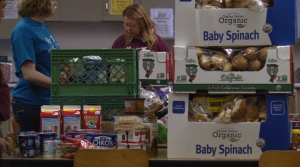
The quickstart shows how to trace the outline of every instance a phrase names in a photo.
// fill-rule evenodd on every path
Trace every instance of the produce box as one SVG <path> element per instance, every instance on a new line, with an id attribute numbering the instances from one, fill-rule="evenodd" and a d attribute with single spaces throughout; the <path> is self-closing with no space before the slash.
<path id="1" fill-rule="evenodd" d="M 297 43 L 298 39 L 298 15 L 297 0 L 274 0 L 273 6 L 255 9 L 243 8 L 233 8 L 211 9 L 195 8 L 195 0 L 175 0 L 175 44 L 178 46 L 233 46 L 284 45 L 293 45 Z"/>
<path id="2" fill-rule="evenodd" d="M 265 94 L 266 104 L 265 109 L 266 107 L 267 118 L 266 122 L 251 122 L 229 123 L 205 122 L 190 122 L 188 118 L 190 113 L 189 106 L 190 94 L 186 93 L 170 93 L 168 109 L 169 110 L 168 127 L 168 139 L 167 158 L 179 158 L 181 159 L 194 158 L 206 160 L 212 159 L 219 160 L 235 160 L 239 159 L 244 160 L 258 160 L 262 152 L 270 150 L 289 150 L 290 140 L 289 124 L 288 103 L 286 94 Z"/>
<path id="3" fill-rule="evenodd" d="M 293 66 L 293 46 L 287 45 L 289 46 L 270 46 L 267 51 L 267 56 L 261 67 L 256 71 L 249 71 L 249 64 L 254 60 L 246 60 L 243 56 L 247 56 L 242 54 L 243 60 L 248 61 L 243 67 L 243 70 L 222 71 L 220 68 L 215 70 L 211 69 L 205 70 L 200 66 L 201 58 L 197 56 L 197 48 L 193 47 L 174 47 L 174 59 L 175 63 L 174 68 L 174 81 L 173 88 L 174 92 L 188 92 L 195 93 L 198 91 L 208 91 L 208 93 L 226 93 L 230 92 L 243 93 L 255 93 L 259 91 L 267 91 L 270 93 L 293 93 L 293 85 L 294 81 L 292 76 Z M 234 57 L 228 58 L 227 62 L 231 62 L 234 67 L 234 58 L 241 55 L 238 54 Z M 213 53 L 208 62 L 212 62 Z M 241 62 L 236 61 L 236 65 L 241 65 Z M 230 48 L 231 50 L 235 50 L 237 48 Z M 224 62 L 220 62 L 221 65 Z"/>
<path id="4" fill-rule="evenodd" d="M 169 77 L 169 63 L 170 65 L 169 53 L 165 52 L 152 52 L 149 50 L 143 50 L 140 52 L 139 65 L 139 80 L 143 83 L 165 85 L 168 83 Z"/>

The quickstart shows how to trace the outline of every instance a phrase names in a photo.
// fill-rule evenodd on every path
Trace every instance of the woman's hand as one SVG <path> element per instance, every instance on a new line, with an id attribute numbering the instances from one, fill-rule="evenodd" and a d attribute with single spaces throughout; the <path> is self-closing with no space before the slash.
<path id="1" fill-rule="evenodd" d="M 14 155 L 17 155 L 17 153 L 15 149 L 14 148 L 11 143 L 8 142 L 1 138 L 0 139 L 0 146 L 2 147 L 3 153 L 8 154 L 10 157 L 11 153 L 12 151 Z"/>

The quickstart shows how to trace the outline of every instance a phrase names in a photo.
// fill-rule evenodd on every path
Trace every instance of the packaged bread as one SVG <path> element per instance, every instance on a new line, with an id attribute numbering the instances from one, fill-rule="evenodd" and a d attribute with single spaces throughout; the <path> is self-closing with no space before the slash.
<path id="1" fill-rule="evenodd" d="M 230 8 L 249 8 L 253 10 L 260 10 L 267 7 L 272 7 L 274 4 L 273 0 L 196 0 L 196 5 L 200 5 L 200 8 L 205 9 L 211 9 Z"/>
<path id="2" fill-rule="evenodd" d="M 206 71 L 222 71 L 226 72 L 235 71 L 260 71 L 264 66 L 267 58 L 269 47 L 265 47 L 251 46 L 252 47 L 230 48 L 218 48 L 214 47 L 206 48 L 202 48 L 196 47 L 196 50 L 200 68 Z M 201 54 L 199 51 L 201 48 Z"/>

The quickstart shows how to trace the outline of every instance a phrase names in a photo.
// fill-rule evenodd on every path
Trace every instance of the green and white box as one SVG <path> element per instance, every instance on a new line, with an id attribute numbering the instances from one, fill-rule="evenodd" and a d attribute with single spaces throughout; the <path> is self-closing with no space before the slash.
<path id="1" fill-rule="evenodd" d="M 174 92 L 181 92 L 194 93 L 200 90 L 208 91 L 208 93 L 226 93 L 230 92 L 235 93 L 255 93 L 261 90 L 266 90 L 270 93 L 292 93 L 293 88 L 292 67 L 293 45 L 288 45 L 286 46 L 270 46 L 268 52 L 266 62 L 262 69 L 258 71 L 232 71 L 228 72 L 220 71 L 204 71 L 199 65 L 199 61 L 197 56 L 195 47 L 174 46 L 174 57 L 175 61 L 174 74 L 174 83 L 173 88 Z"/>
<path id="2" fill-rule="evenodd" d="M 160 85 L 164 85 L 168 83 L 169 77 L 169 53 L 165 52 L 153 52 L 149 50 L 143 50 L 140 52 L 139 63 L 139 79 L 142 83 L 146 83 Z"/>

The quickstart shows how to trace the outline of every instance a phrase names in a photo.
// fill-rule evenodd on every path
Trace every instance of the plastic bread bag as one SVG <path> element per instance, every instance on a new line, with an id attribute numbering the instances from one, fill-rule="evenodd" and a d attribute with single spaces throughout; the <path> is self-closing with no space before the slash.
<path id="1" fill-rule="evenodd" d="M 229 58 L 228 57 L 224 51 L 218 48 L 204 48 L 196 47 L 196 51 L 200 67 L 204 70 L 208 71 L 223 70 L 224 66 L 229 62 Z"/>
<path id="2" fill-rule="evenodd" d="M 265 98 L 262 100 L 261 101 L 258 106 L 259 106 L 259 118 L 260 122 L 266 122 L 267 120 L 267 103 Z"/>
<path id="3" fill-rule="evenodd" d="M 249 8 L 253 10 L 261 10 L 264 8 L 273 6 L 273 0 L 196 0 L 195 8 L 206 9 L 213 9 L 230 8 Z"/>
<path id="4" fill-rule="evenodd" d="M 139 94 L 140 98 L 146 98 L 144 99 L 148 98 L 152 98 L 157 96 L 157 95 L 154 91 L 150 91 L 143 88 L 141 84 L 141 81 L 139 84 Z"/>
<path id="5" fill-rule="evenodd" d="M 144 109 L 149 111 L 153 111 L 157 112 L 158 110 L 162 109 L 163 105 L 163 102 L 155 92 L 150 91 L 143 89 L 145 88 L 140 87 L 140 98 L 145 98 L 144 105 Z"/>
<path id="6" fill-rule="evenodd" d="M 245 118 L 247 104 L 246 99 L 241 96 L 238 96 L 230 100 L 223 105 L 219 114 L 215 117 L 213 121 L 215 122 L 228 123 L 246 122 L 246 116 Z"/>
<path id="7" fill-rule="evenodd" d="M 157 96 L 154 97 L 150 98 L 152 97 L 145 98 L 144 107 L 146 112 L 147 111 L 154 111 L 155 113 L 163 108 L 164 104 L 162 100 Z"/>
<path id="8" fill-rule="evenodd" d="M 163 100 L 165 106 L 167 106 L 168 105 L 169 93 L 173 91 L 173 87 L 171 83 L 167 85 L 156 86 L 152 85 L 149 85 L 154 92 L 159 96 L 161 100 Z"/>
<path id="9" fill-rule="evenodd" d="M 208 71 L 217 71 L 221 70 L 225 72 L 236 71 L 257 71 L 261 70 L 264 66 L 267 58 L 269 47 L 264 47 L 250 46 L 252 47 L 230 48 L 204 48 L 196 47 L 197 57 L 198 57 L 199 65 L 203 70 Z"/>
<path id="10" fill-rule="evenodd" d="M 247 104 L 246 118 L 247 122 L 259 122 L 259 111 L 258 102 L 262 99 L 258 96 L 251 96 L 246 98 Z"/>
<path id="11" fill-rule="evenodd" d="M 192 101 L 189 101 L 189 106 L 188 110 L 189 120 L 191 122 L 212 122 L 213 116 L 214 115 L 210 112 L 201 107 L 195 108 L 197 107 L 193 107 Z"/>

